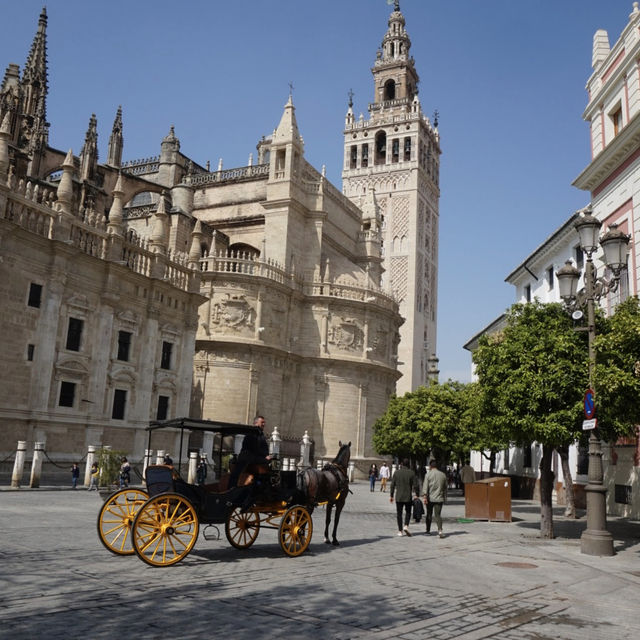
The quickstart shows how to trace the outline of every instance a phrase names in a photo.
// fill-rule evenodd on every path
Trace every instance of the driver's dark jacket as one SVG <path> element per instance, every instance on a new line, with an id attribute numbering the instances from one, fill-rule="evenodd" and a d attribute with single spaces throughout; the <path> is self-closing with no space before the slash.
<path id="1" fill-rule="evenodd" d="M 250 434 L 245 436 L 239 457 L 239 462 L 243 464 L 266 464 L 266 458 L 269 454 L 269 450 L 267 441 L 263 433 L 254 435 Z"/>

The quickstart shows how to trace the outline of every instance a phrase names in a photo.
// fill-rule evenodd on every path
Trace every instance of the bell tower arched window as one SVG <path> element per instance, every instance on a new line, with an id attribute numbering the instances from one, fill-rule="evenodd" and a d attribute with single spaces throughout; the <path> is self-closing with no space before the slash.
<path id="1" fill-rule="evenodd" d="M 375 164 L 385 164 L 386 160 L 386 150 L 387 140 L 385 131 L 380 131 L 376 134 L 375 141 Z"/>
<path id="2" fill-rule="evenodd" d="M 384 89 L 384 100 L 394 100 L 396 95 L 396 85 L 394 80 L 390 79 L 385 82 Z"/>

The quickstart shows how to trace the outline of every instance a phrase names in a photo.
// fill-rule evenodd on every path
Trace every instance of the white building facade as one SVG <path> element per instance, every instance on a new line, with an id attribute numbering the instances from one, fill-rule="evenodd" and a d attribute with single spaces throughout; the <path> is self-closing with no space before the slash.
<path id="1" fill-rule="evenodd" d="M 614 224 L 631 236 L 630 251 L 628 258 L 628 275 L 619 294 L 608 299 L 605 306 L 606 312 L 611 312 L 620 296 L 637 295 L 639 290 L 640 230 L 640 11 L 638 2 L 634 2 L 628 23 L 614 45 L 610 46 L 607 31 L 599 30 L 594 34 L 592 60 L 593 72 L 586 85 L 589 98 L 583 117 L 590 125 L 592 158 L 589 164 L 572 184 L 590 193 L 592 214 L 603 222 L 603 230 Z M 637 518 L 640 513 L 640 449 L 637 430 L 636 437 L 619 441 L 611 451 L 605 451 L 605 482 L 608 488 L 607 507 L 610 513 Z"/>

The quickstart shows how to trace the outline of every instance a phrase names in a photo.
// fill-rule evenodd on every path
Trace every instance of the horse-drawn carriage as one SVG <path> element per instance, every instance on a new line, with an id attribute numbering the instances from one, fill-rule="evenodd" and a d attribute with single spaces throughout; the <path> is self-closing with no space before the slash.
<path id="1" fill-rule="evenodd" d="M 203 524 L 203 537 L 208 540 L 221 538 L 218 525 L 223 525 L 228 542 L 237 549 L 247 549 L 254 543 L 261 529 L 277 529 L 279 543 L 284 553 L 292 558 L 301 554 L 309 547 L 313 530 L 312 512 L 317 505 L 327 504 L 325 541 L 329 543 L 328 534 L 332 507 L 337 506 L 332 541 L 337 545 L 336 532 L 340 512 L 348 491 L 347 465 L 349 461 L 350 445 L 341 445 L 337 458 L 322 470 L 282 471 L 276 457 L 268 465 L 250 465 L 239 474 L 230 474 L 234 452 L 238 453 L 242 437 L 260 434 L 259 427 L 219 422 L 181 418 L 162 422 L 154 422 L 148 427 L 150 451 L 152 434 L 159 429 L 180 430 L 180 450 L 178 460 L 182 460 L 184 434 L 199 434 L 198 441 L 212 443 L 211 459 L 216 476 L 211 484 L 196 484 L 185 481 L 181 475 L 180 461 L 177 470 L 168 465 L 147 465 L 145 474 L 146 488 L 127 488 L 112 494 L 104 503 L 99 513 L 97 526 L 100 540 L 109 550 L 118 555 L 136 555 L 151 566 L 170 566 L 183 560 L 193 548 Z"/>

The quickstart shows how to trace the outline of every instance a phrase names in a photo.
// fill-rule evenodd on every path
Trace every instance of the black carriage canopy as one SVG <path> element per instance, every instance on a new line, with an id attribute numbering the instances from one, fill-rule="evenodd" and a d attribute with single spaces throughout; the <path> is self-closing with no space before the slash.
<path id="1" fill-rule="evenodd" d="M 180 473 L 182 460 L 184 435 L 186 430 L 188 436 L 192 432 L 207 432 L 215 434 L 219 434 L 220 442 L 219 458 L 222 453 L 222 444 L 225 437 L 240 435 L 259 434 L 261 431 L 260 427 L 239 423 L 233 423 L 184 417 L 161 421 L 151 421 L 149 425 L 146 429 L 149 433 L 148 438 L 147 450 L 151 450 L 151 442 L 153 432 L 159 429 L 167 429 L 180 430 L 180 444 L 178 458 L 178 473 Z"/>

